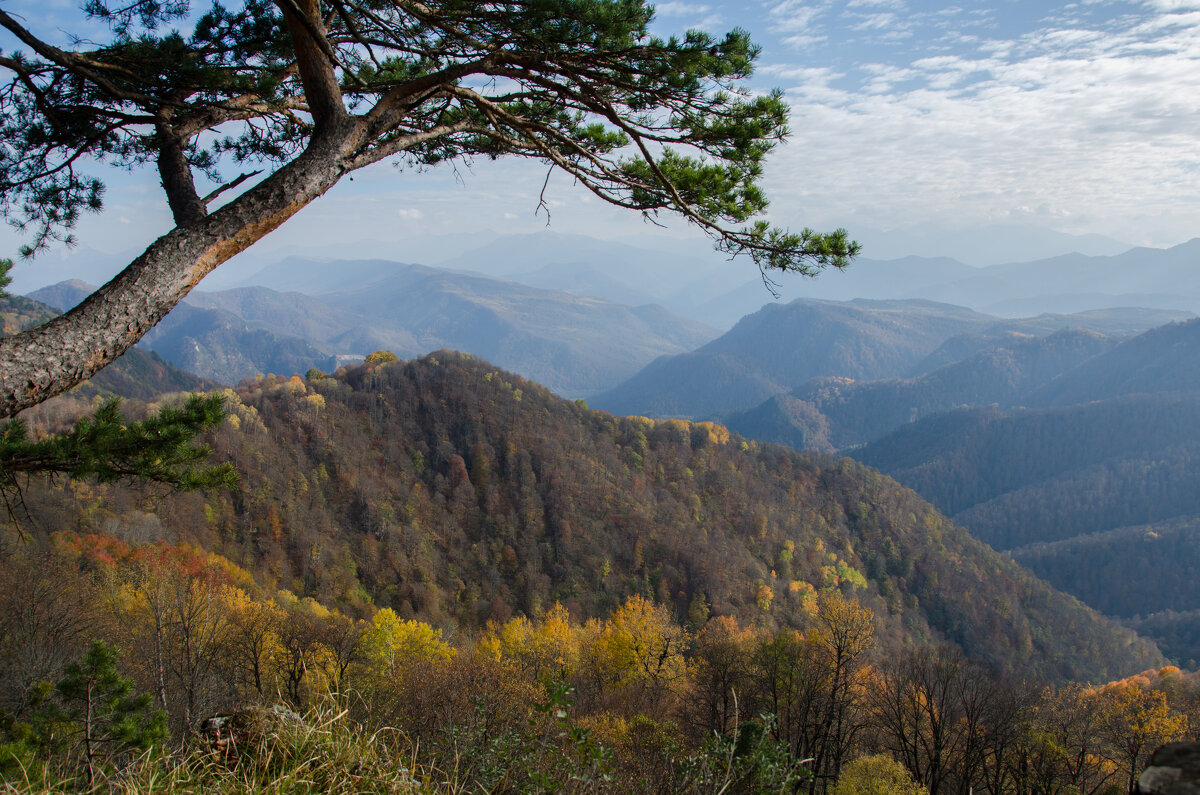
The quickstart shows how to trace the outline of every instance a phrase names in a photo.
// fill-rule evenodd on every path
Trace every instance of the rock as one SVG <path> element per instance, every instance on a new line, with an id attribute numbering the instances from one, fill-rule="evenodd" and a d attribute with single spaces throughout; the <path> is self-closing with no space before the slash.
<path id="1" fill-rule="evenodd" d="M 303 726 L 303 720 L 295 711 L 280 705 L 268 707 L 249 707 L 213 716 L 201 722 L 197 730 L 213 751 L 227 752 L 255 747 L 289 729 L 295 729 Z"/>
<path id="2" fill-rule="evenodd" d="M 1138 792 L 1144 795 L 1200 795 L 1200 742 L 1174 742 L 1163 746 L 1156 750 L 1152 756 L 1149 765 L 1141 775 L 1138 782 Z"/>

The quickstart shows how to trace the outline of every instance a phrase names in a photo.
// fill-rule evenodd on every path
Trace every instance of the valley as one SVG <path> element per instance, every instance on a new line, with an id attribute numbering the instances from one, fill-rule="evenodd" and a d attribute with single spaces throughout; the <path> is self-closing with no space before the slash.
<path id="1" fill-rule="evenodd" d="M 629 289 L 654 252 L 558 235 L 505 238 L 493 244 L 487 276 L 378 260 L 342 261 L 292 258 L 262 269 L 242 287 L 195 294 L 147 337 L 146 346 L 175 366 L 230 384 L 266 373 L 332 372 L 343 362 L 382 348 L 407 358 L 446 346 L 465 350 L 615 415 L 718 423 L 750 439 L 823 454 L 848 454 L 911 487 L 975 537 L 1035 569 L 1041 577 L 1133 627 L 1161 626 L 1163 617 L 1200 609 L 1200 591 L 1165 586 L 1171 570 L 1185 571 L 1200 553 L 1180 554 L 1192 536 L 1173 529 L 1200 515 L 1193 463 L 1200 325 L 1181 309 L 1114 307 L 1010 319 L 927 300 L 801 300 L 763 305 L 724 333 L 653 306 L 622 306 L 587 293 L 633 297 L 675 301 L 690 290 L 686 257 L 664 263 L 662 273 L 635 296 Z M 1156 533 L 1175 541 L 1142 548 L 1144 565 L 1161 566 L 1165 576 L 1144 584 L 1135 608 L 1089 591 L 1087 571 L 1104 571 L 1110 544 Z M 1046 263 L 974 269 L 947 261 L 906 260 L 863 264 L 856 277 L 882 295 L 906 286 L 926 292 L 939 282 L 972 283 L 972 271 L 1035 271 Z M 1148 274 L 1172 274 L 1191 261 L 1190 248 L 1098 258 L 1116 271 L 1140 256 Z M 1185 664 L 1199 656 L 1178 619 L 1152 636 L 1171 658 Z M 33 294 L 59 307 L 71 306 L 87 286 L 64 283 Z M 153 388 L 97 381 L 94 389 L 147 399 Z M 607 287 L 581 274 L 599 272 L 598 257 L 614 258 Z M 483 255 L 467 251 L 450 264 L 469 269 Z M 175 378 L 159 387 L 189 389 L 205 384 Z M 29 304 L 10 322 L 53 310 Z M 1055 259 L 1068 271 L 1096 258 Z M 546 291 L 571 281 L 573 293 Z M 1041 289 L 1059 290 L 1052 278 Z"/>
<path id="2" fill-rule="evenodd" d="M 141 688 L 154 688 L 172 734 L 217 707 L 277 700 L 312 711 L 333 691 L 355 692 L 354 720 L 402 726 L 425 745 L 406 752 L 422 777 L 449 763 L 472 706 L 449 703 L 430 721 L 446 676 L 492 690 L 472 708 L 514 717 L 503 762 L 473 738 L 474 760 L 453 775 L 487 789 L 503 777 L 544 776 L 528 699 L 560 680 L 573 716 L 611 757 L 580 756 L 563 775 L 621 775 L 628 786 L 651 792 L 653 779 L 703 792 L 678 753 L 720 754 L 701 741 L 707 730 L 740 737 L 724 681 L 751 705 L 781 715 L 771 752 L 805 759 L 825 787 L 848 769 L 843 755 L 883 748 L 921 727 L 890 706 L 906 688 L 964 688 L 940 707 L 988 734 L 996 770 L 962 752 L 907 760 L 936 790 L 994 785 L 1040 752 L 1002 739 L 1063 726 L 1060 742 L 1092 757 L 1093 767 L 1046 763 L 1045 780 L 1095 786 L 1113 777 L 1134 777 L 1144 757 L 1119 755 L 1134 709 L 1158 709 L 1153 737 L 1177 737 L 1199 702 L 1200 682 L 1169 664 L 1195 665 L 1200 597 L 1190 575 L 1200 551 L 1194 437 L 1200 402 L 1190 363 L 1200 345 L 1200 322 L 1181 310 L 1118 307 L 1011 319 L 929 300 L 804 300 L 767 304 L 723 333 L 651 305 L 638 307 L 463 273 L 378 260 L 331 262 L 291 259 L 261 273 L 267 283 L 291 279 L 312 294 L 255 284 L 193 295 L 133 350 L 80 388 L 22 415 L 37 434 L 59 431 L 106 396 L 121 395 L 135 418 L 196 390 L 223 395 L 228 419 L 206 438 L 210 463 L 233 465 L 236 487 L 174 493 L 152 485 L 32 479 L 22 487 L 16 527 L 37 547 L 15 546 L 0 576 L 19 580 L 29 554 L 97 604 L 70 606 L 63 636 L 23 630 L 9 636 L 79 654 L 85 627 L 102 626 L 109 641 L 136 650 L 150 638 L 187 660 L 187 620 L 155 629 L 148 617 L 206 599 L 213 667 L 167 670 L 140 651 L 125 652 L 125 665 Z M 16 331 L 78 301 L 88 286 L 65 282 L 4 304 L 5 329 Z M 0 702 L 17 706 L 42 669 L 13 657 L 0 646 L 12 685 Z M 654 731 L 678 733 L 649 760 L 625 723 L 663 713 Z M 12 614 L 25 614 L 45 581 L 37 578 L 0 598 Z M 839 709 L 845 730 L 823 733 L 803 709 Z M 857 650 L 841 662 L 825 643 L 842 632 Z M 802 670 L 811 691 L 780 691 L 780 679 Z M 836 671 L 855 682 L 854 697 L 822 677 Z M 724 768 L 742 787 L 765 770 Z M 478 351 L 515 360 L 518 375 Z M 450 339 L 473 353 L 428 348 Z M 547 374 L 552 390 L 527 374 Z"/>
<path id="3" fill-rule="evenodd" d="M 0 2 L 0 18 L 0 477 L 0 791 L 22 795 L 284 795 L 1200 795 L 1200 237 L 1196 237 L 1200 13 L 1195 1 L 1002 3 L 574 0 L 277 1 Z"/>

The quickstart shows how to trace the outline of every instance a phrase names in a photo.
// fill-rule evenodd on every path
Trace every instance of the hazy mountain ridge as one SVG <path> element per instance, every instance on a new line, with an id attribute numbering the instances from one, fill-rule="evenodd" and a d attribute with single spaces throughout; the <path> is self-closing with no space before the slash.
<path id="1" fill-rule="evenodd" d="M 832 376 L 871 379 L 901 375 L 953 335 L 990 325 L 996 319 L 959 307 L 920 301 L 873 301 L 835 302 L 798 300 L 786 305 L 768 305 L 741 320 L 732 330 L 690 354 L 656 360 L 629 381 L 592 399 L 595 406 L 619 414 L 640 414 L 704 419 L 753 406 L 766 398 L 795 387 L 815 377 Z"/>
<path id="2" fill-rule="evenodd" d="M 1046 313 L 1030 317 L 999 320 L 993 325 L 977 333 L 968 333 L 952 337 L 914 368 L 913 374 L 928 373 L 946 365 L 957 363 L 981 351 L 1035 337 L 1047 336 L 1055 332 L 1075 329 L 1089 331 L 1119 339 L 1138 335 L 1158 327 L 1195 318 L 1193 313 L 1180 310 L 1168 310 L 1139 307 L 1114 307 L 1067 314 Z"/>
<path id="3" fill-rule="evenodd" d="M 1191 392 L 1200 390 L 1200 319 L 1169 324 L 1128 340 L 1107 353 L 1081 365 L 1032 394 L 1029 399 L 1031 406 L 1061 406 L 1134 394 L 1168 392 Z"/>
<path id="4" fill-rule="evenodd" d="M 455 241 L 448 254 L 439 255 L 435 247 L 416 245 L 396 247 L 394 259 L 505 279 L 533 286 L 630 304 L 658 303 L 675 314 L 724 329 L 767 304 L 788 302 L 797 298 L 844 301 L 860 298 L 882 300 L 933 299 L 1007 316 L 1074 312 L 1124 306 L 1148 306 L 1171 310 L 1200 312 L 1200 289 L 1192 289 L 1196 257 L 1186 244 L 1169 249 L 1132 249 L 1115 241 L 1064 236 L 1038 244 L 1028 235 L 996 230 L 988 247 L 990 264 L 1007 251 L 1003 264 L 970 265 L 952 257 L 927 255 L 888 257 L 897 247 L 866 245 L 865 254 L 844 271 L 828 271 L 813 279 L 779 276 L 775 281 L 784 300 L 775 302 L 752 267 L 742 260 L 727 261 L 701 240 L 648 237 L 634 241 L 602 240 L 581 235 L 545 231 L 533 234 L 494 235 L 472 248 Z M 270 267 L 240 281 L 243 286 L 251 284 L 314 293 L 337 288 L 327 283 L 317 289 L 297 283 L 283 268 Z M 387 247 L 378 241 L 363 250 L 382 251 Z M 1030 252 L 1032 258 L 1021 260 L 1021 252 Z"/>
<path id="5" fill-rule="evenodd" d="M 1079 329 L 1055 332 L 1045 337 L 1012 336 L 995 347 L 986 348 L 964 360 L 915 378 L 866 381 L 838 378 L 815 379 L 791 391 L 787 398 L 807 404 L 823 418 L 828 429 L 825 439 L 832 448 L 841 449 L 866 444 L 926 415 L 965 406 L 997 404 L 1003 408 L 1026 403 L 1030 393 L 1084 362 L 1115 347 L 1119 340 Z M 779 410 L 790 404 L 776 401 L 749 412 L 734 413 L 722 418 L 731 428 L 754 438 L 763 438 L 763 422 L 785 427 L 785 417 L 771 418 L 770 405 Z M 801 439 L 811 421 L 801 420 Z"/>
<path id="6" fill-rule="evenodd" d="M 1122 307 L 1146 307 L 1167 311 L 1200 312 L 1200 238 L 1165 249 L 1133 248 L 1119 251 L 1110 246 L 1092 249 L 1090 254 L 1066 253 L 1029 260 L 1018 260 L 1015 248 L 1010 262 L 976 267 L 945 257 L 909 256 L 896 259 L 873 259 L 871 248 L 844 272 L 825 273 L 813 281 L 782 280 L 783 296 L 831 300 L 862 298 L 885 300 L 924 299 L 969 307 L 985 313 L 1011 317 L 1044 314 L 1067 314 Z M 723 306 L 751 312 L 755 281 L 747 278 L 741 287 L 731 293 Z M 723 311 L 721 301 L 713 301 L 708 308 L 715 312 Z"/>
<path id="7" fill-rule="evenodd" d="M 328 368 L 334 354 L 365 354 L 385 348 L 405 358 L 444 347 L 469 350 L 545 383 L 558 392 L 573 397 L 586 396 L 622 381 L 659 355 L 688 351 L 717 335 L 717 330 L 673 315 L 654 305 L 631 307 L 592 298 L 549 291 L 479 276 L 381 260 L 331 261 L 291 258 L 267 269 L 263 280 L 288 282 L 308 292 L 279 292 L 262 286 L 194 293 L 145 337 L 145 344 L 176 364 L 211 379 L 231 383 L 265 372 L 302 373 L 313 367 Z M 60 284 L 35 293 L 69 306 L 90 292 L 88 284 Z"/>
<path id="8" fill-rule="evenodd" d="M 204 308 L 182 302 L 143 338 L 144 344 L 178 366 L 216 381 L 229 384 L 264 373 L 285 373 L 304 372 L 329 358 L 329 353 L 298 337 L 279 334 L 247 324 L 238 316 L 225 310 Z"/>

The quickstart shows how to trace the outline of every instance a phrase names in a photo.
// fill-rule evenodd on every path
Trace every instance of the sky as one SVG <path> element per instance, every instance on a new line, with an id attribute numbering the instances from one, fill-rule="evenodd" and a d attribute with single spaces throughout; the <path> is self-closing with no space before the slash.
<path id="1" fill-rule="evenodd" d="M 1018 0 L 935 2 L 893 0 L 702 2 L 658 2 L 655 30 L 664 33 L 696 27 L 716 33 L 743 26 L 763 48 L 753 89 L 782 88 L 792 109 L 791 139 L 770 157 L 766 179 L 772 222 L 788 227 L 845 228 L 866 241 L 885 241 L 867 256 L 955 254 L 949 241 L 968 239 L 982 229 L 1002 230 L 1019 245 L 1025 231 L 1104 236 L 1122 244 L 1166 247 L 1200 236 L 1200 0 L 1047 3 Z M 557 175 L 550 180 L 550 219 L 537 206 L 546 170 L 534 164 L 508 160 L 406 173 L 387 163 L 356 173 L 259 245 L 260 253 L 338 245 L 349 255 L 395 246 L 397 256 L 434 249 L 449 237 L 550 229 L 662 246 L 691 233 L 679 223 L 662 230 L 599 202 Z M 168 212 L 153 173 L 111 178 L 106 212 L 79 225 L 80 252 L 122 255 L 139 250 L 169 226 Z M 31 25 L 68 31 L 77 14 L 73 0 L 13 1 Z M 971 264 L 988 264 L 986 250 Z M 1030 260 L 1041 253 L 1030 242 Z"/>

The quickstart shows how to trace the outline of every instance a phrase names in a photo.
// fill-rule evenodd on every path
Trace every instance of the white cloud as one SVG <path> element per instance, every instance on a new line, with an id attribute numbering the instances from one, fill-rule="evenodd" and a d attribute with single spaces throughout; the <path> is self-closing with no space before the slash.
<path id="1" fill-rule="evenodd" d="M 852 29 L 858 31 L 874 31 L 898 28 L 901 24 L 896 14 L 889 12 L 881 12 L 861 17 L 857 23 L 852 26 Z"/>
<path id="2" fill-rule="evenodd" d="M 827 8 L 827 3 L 810 3 L 803 0 L 775 0 L 768 5 L 768 14 L 774 30 L 782 35 L 782 41 L 788 46 L 797 50 L 802 50 L 823 42 L 827 40 L 827 34 L 817 23 L 818 18 L 823 15 Z"/>
<path id="3" fill-rule="evenodd" d="M 1168 228 L 1177 229 L 1170 243 L 1199 233 L 1200 198 L 1200 15 L 1170 13 L 1127 22 L 1112 32 L 1078 27 L 1044 29 L 1014 40 L 980 42 L 973 51 L 920 58 L 907 65 L 861 63 L 855 87 L 833 69 L 774 66 L 771 76 L 792 83 L 787 95 L 794 107 L 793 136 L 768 168 L 777 219 L 847 223 L 851 218 L 894 226 L 943 218 L 985 223 L 1014 213 L 1052 219 L 1067 231 L 1098 232 L 1146 243 Z"/>
<path id="4" fill-rule="evenodd" d="M 1146 0 L 1145 5 L 1150 8 L 1158 11 L 1169 12 L 1200 9 L 1200 0 Z"/>
<path id="5" fill-rule="evenodd" d="M 397 210 L 396 211 L 396 215 L 405 220 L 422 220 L 426 214 L 419 209 L 413 208 L 402 208 Z"/>
<path id="6" fill-rule="evenodd" d="M 711 9 L 710 5 L 688 3 L 675 0 L 671 0 L 654 4 L 656 14 L 659 16 L 685 16 L 705 14 L 709 13 Z"/>

